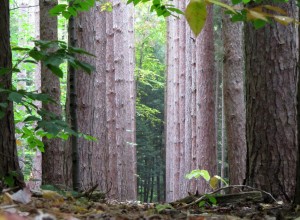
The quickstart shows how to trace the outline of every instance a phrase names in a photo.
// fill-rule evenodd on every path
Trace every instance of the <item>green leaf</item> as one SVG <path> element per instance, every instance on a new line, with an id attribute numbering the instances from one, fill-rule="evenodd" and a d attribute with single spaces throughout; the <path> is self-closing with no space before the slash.
<path id="1" fill-rule="evenodd" d="M 7 109 L 8 103 L 6 102 L 2 102 L 1 104 L 0 102 L 0 107 L 5 109 L 6 107 Z"/>
<path id="2" fill-rule="evenodd" d="M 59 67 L 49 64 L 47 66 L 52 72 L 53 73 L 57 76 L 61 78 L 63 78 L 63 72 Z"/>
<path id="3" fill-rule="evenodd" d="M 186 174 L 186 178 L 189 179 L 202 177 L 207 181 L 211 180 L 210 179 L 210 176 L 208 171 L 207 170 L 203 170 L 195 169 L 197 170 L 192 170 L 190 173 Z"/>
<path id="4" fill-rule="evenodd" d="M 13 187 L 15 182 L 14 183 L 14 179 L 13 175 L 9 174 L 11 175 L 5 177 L 4 179 L 4 183 L 10 187 Z"/>
<path id="5" fill-rule="evenodd" d="M 78 65 L 80 67 L 86 72 L 90 74 L 95 70 L 95 67 L 85 62 L 80 61 L 76 60 L 75 63 L 76 61 L 76 65 Z"/>
<path id="6" fill-rule="evenodd" d="M 224 183 L 226 185 L 228 185 L 228 183 L 221 177 L 217 175 L 215 175 L 210 179 L 212 180 L 213 179 L 217 179 Z"/>
<path id="7" fill-rule="evenodd" d="M 71 15 L 75 17 L 76 15 L 77 17 L 77 12 L 73 9 L 75 8 L 70 7 L 69 6 L 68 11 Z"/>
<path id="8" fill-rule="evenodd" d="M 200 207 L 204 207 L 204 206 L 206 203 L 206 201 L 200 201 L 198 205 Z"/>
<path id="9" fill-rule="evenodd" d="M 51 14 L 49 15 L 55 16 L 53 15 L 58 15 L 64 11 L 65 11 L 68 6 L 67 4 L 59 4 L 57 5 L 51 9 L 50 9 L 49 13 Z"/>
<path id="10" fill-rule="evenodd" d="M 234 5 L 239 4 L 244 0 L 232 0 L 232 4 Z"/>
<path id="11" fill-rule="evenodd" d="M 214 204 L 215 206 L 217 203 L 217 201 L 215 197 L 207 194 L 206 197 L 209 199 L 210 203 Z"/>
<path id="12" fill-rule="evenodd" d="M 81 48 L 73 47 L 69 47 L 69 52 L 71 53 L 84 54 L 89 55 L 95 57 L 96 57 L 96 56 L 86 51 Z"/>
<path id="13" fill-rule="evenodd" d="M 30 116 L 26 118 L 25 117 L 24 122 L 33 121 L 38 121 L 42 120 L 38 117 L 34 116 Z"/>
<path id="14" fill-rule="evenodd" d="M 23 63 L 28 63 L 37 64 L 39 63 L 34 60 L 24 60 Z"/>
<path id="15" fill-rule="evenodd" d="M 242 0 L 243 3 L 246 4 L 250 2 L 252 0 Z"/>
<path id="16" fill-rule="evenodd" d="M 69 11 L 63 11 L 62 14 L 62 16 L 68 20 L 72 15 Z"/>
<path id="17" fill-rule="evenodd" d="M 44 55 L 35 48 L 36 49 L 32 49 L 29 53 L 29 57 L 30 56 L 37 61 L 39 61 L 43 59 Z"/>
<path id="18" fill-rule="evenodd" d="M 83 138 L 89 141 L 97 141 L 97 138 L 94 137 L 89 135 L 83 134 Z"/>
<path id="19" fill-rule="evenodd" d="M 253 26 L 254 24 L 255 29 L 259 29 L 265 26 L 267 22 L 263 20 L 258 19 L 253 21 Z"/>
<path id="20" fill-rule="evenodd" d="M 23 98 L 23 97 L 24 96 L 19 93 L 15 92 L 11 92 L 8 97 L 9 100 L 17 103 L 21 103 Z"/>
<path id="21" fill-rule="evenodd" d="M 27 51 L 32 50 L 30 48 L 18 47 L 12 47 L 12 51 Z"/>
<path id="22" fill-rule="evenodd" d="M 195 35 L 196 36 L 198 36 L 205 24 L 207 14 L 206 7 L 204 0 L 191 0 L 186 9 L 185 14 L 186 19 L 191 29 Z"/>
<path id="23" fill-rule="evenodd" d="M 246 16 L 245 16 L 241 13 L 237 13 L 239 14 L 235 14 L 231 17 L 231 21 L 234 22 L 245 21 L 246 20 Z"/>
<path id="24" fill-rule="evenodd" d="M 179 14 L 184 14 L 184 12 L 177 8 L 170 7 L 166 8 L 170 11 L 175 12 Z"/>

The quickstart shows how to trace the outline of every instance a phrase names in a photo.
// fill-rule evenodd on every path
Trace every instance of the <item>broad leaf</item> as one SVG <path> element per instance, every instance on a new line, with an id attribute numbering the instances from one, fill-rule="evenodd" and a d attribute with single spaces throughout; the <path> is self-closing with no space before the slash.
<path id="1" fill-rule="evenodd" d="M 209 182 L 210 186 L 214 189 L 216 189 L 218 187 L 218 183 L 221 181 L 226 185 L 228 185 L 226 181 L 224 179 L 217 175 L 216 175 L 212 177 Z"/>
<path id="2" fill-rule="evenodd" d="M 59 77 L 62 78 L 63 76 L 63 72 L 59 67 L 49 64 L 47 66 L 52 72 L 53 73 Z"/>
<path id="3" fill-rule="evenodd" d="M 57 15 L 58 15 L 64 11 L 65 11 L 68 6 L 67 4 L 58 4 L 49 11 L 50 15 L 54 16 Z"/>
<path id="4" fill-rule="evenodd" d="M 257 11 L 255 10 L 247 9 L 247 20 L 250 21 L 258 19 L 268 22 L 268 20 L 265 14 Z"/>
<path id="5" fill-rule="evenodd" d="M 191 0 L 186 9 L 185 14 L 186 19 L 191 29 L 195 35 L 196 36 L 198 36 L 205 24 L 206 18 L 207 17 L 206 4 L 204 0 Z"/>
<path id="6" fill-rule="evenodd" d="M 207 182 L 208 181 L 210 180 L 210 176 L 208 171 L 207 170 L 203 170 L 195 169 L 197 170 L 193 170 L 189 173 L 185 175 L 187 176 L 184 176 L 188 179 L 196 178 L 196 179 L 200 177 L 200 176 L 204 178 Z"/>
<path id="7" fill-rule="evenodd" d="M 22 101 L 23 95 L 22 95 L 19 93 L 15 92 L 11 92 L 9 95 L 8 99 L 11 101 L 13 101 L 17 103 L 20 103 Z"/>
<path id="8" fill-rule="evenodd" d="M 211 195 L 209 195 L 207 194 L 206 196 L 210 202 L 211 203 L 215 205 L 217 204 L 217 201 L 215 197 Z"/>

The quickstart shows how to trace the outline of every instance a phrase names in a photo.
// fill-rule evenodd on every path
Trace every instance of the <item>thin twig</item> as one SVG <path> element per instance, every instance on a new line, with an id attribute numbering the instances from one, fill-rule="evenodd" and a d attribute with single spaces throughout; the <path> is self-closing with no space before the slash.
<path id="1" fill-rule="evenodd" d="M 19 207 L 19 205 L 14 204 L 12 205 L 8 205 L 0 206 L 0 209 L 5 209 L 3 210 L 7 209 Z"/>
<path id="2" fill-rule="evenodd" d="M 269 193 L 263 190 L 258 189 L 250 186 L 244 185 L 230 185 L 218 189 L 212 192 L 206 194 L 202 196 L 193 202 L 179 208 L 177 209 L 183 209 L 189 207 L 198 203 L 203 200 L 208 196 L 206 195 L 212 195 L 217 193 L 223 190 L 234 188 L 247 188 L 253 190 L 259 191 L 269 196 L 274 202 L 278 203 L 276 199 Z"/>
<path id="3" fill-rule="evenodd" d="M 2 190 L 2 193 L 13 191 L 20 188 L 21 187 L 16 186 L 18 187 L 14 187 L 5 189 Z"/>

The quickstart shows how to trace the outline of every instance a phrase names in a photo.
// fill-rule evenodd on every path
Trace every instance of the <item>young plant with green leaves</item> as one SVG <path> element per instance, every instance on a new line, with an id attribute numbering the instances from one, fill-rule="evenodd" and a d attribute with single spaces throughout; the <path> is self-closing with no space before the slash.
<path id="1" fill-rule="evenodd" d="M 220 182 L 223 182 L 226 186 L 228 185 L 226 181 L 224 179 L 217 175 L 211 176 L 207 170 L 203 170 L 197 169 L 196 170 L 192 170 L 190 173 L 186 174 L 186 178 L 189 179 L 195 178 L 196 179 L 203 178 L 209 185 L 213 190 L 216 190 L 218 187 Z M 198 203 L 199 207 L 202 207 L 208 204 L 208 205 L 211 204 L 216 205 L 217 203 L 217 199 L 212 195 L 208 194 L 204 194 L 204 198 Z"/>

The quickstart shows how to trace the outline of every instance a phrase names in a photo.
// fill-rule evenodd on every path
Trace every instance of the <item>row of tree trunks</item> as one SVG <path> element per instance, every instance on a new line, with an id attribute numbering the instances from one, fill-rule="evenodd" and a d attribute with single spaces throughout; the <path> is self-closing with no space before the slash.
<path id="1" fill-rule="evenodd" d="M 78 142 L 80 166 L 79 172 L 81 189 L 87 188 L 98 183 L 99 189 L 109 193 L 110 198 L 123 200 L 136 198 L 136 184 L 135 133 L 135 99 L 133 37 L 133 6 L 129 6 L 118 0 L 111 2 L 114 8 L 113 12 L 100 12 L 100 6 L 96 6 L 88 12 L 80 13 L 75 19 L 75 34 L 76 46 L 85 49 L 97 57 L 85 56 L 84 61 L 88 62 L 96 67 L 96 71 L 89 76 L 81 71 L 76 70 L 76 90 L 77 106 L 76 106 L 78 126 L 79 131 L 96 137 L 99 141 L 95 142 L 88 141 L 79 137 Z"/>

